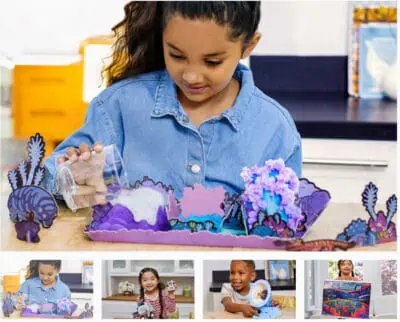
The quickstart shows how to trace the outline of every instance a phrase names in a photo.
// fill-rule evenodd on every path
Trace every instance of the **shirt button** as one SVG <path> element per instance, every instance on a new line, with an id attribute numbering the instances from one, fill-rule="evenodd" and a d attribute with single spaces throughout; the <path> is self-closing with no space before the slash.
<path id="1" fill-rule="evenodd" d="M 195 164 L 191 166 L 191 171 L 196 174 L 198 174 L 201 170 L 200 166 L 197 164 Z"/>
<path id="2" fill-rule="evenodd" d="M 188 124 L 190 120 L 189 119 L 187 116 L 183 116 L 183 117 L 182 121 L 187 124 L 187 122 Z"/>

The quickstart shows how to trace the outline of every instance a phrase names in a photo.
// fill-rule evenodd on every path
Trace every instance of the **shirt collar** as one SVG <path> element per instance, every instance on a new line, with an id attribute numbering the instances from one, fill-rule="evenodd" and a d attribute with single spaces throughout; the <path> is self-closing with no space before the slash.
<path id="1" fill-rule="evenodd" d="M 52 289 L 56 289 L 57 286 L 60 282 L 60 280 L 58 276 L 56 278 L 56 284 L 51 287 L 47 289 L 43 287 L 43 285 L 39 277 L 35 277 L 33 283 L 34 281 L 34 285 L 38 288 L 40 288 L 44 290 Z"/>
<path id="2" fill-rule="evenodd" d="M 239 63 L 233 75 L 240 83 L 240 91 L 232 107 L 221 114 L 229 121 L 229 122 L 236 131 L 239 131 L 241 127 L 243 117 L 248 108 L 254 89 L 254 83 L 252 73 L 247 67 Z M 176 86 L 166 70 L 162 74 L 156 96 L 156 103 L 152 113 L 152 117 L 162 117 L 168 115 L 173 115 L 179 120 L 183 119 L 186 114 L 179 103 L 177 96 Z"/>

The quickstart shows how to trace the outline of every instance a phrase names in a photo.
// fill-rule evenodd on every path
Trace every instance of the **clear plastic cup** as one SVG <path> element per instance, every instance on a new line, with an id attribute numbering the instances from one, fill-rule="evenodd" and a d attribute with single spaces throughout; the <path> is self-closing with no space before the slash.
<path id="1" fill-rule="evenodd" d="M 115 145 L 110 145 L 103 148 L 102 152 L 98 153 L 93 150 L 90 161 L 79 160 L 74 162 L 68 161 L 60 165 L 59 164 L 57 181 L 58 187 L 58 191 L 63 197 L 68 207 L 73 211 L 82 208 L 92 207 L 92 206 L 104 204 L 117 198 L 122 188 L 128 187 L 128 178 L 120 152 Z"/>

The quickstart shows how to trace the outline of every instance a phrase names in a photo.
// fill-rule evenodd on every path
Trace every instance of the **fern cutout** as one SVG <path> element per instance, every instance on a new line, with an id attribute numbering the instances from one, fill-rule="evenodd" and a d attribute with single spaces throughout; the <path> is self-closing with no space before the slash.
<path id="1" fill-rule="evenodd" d="M 376 206 L 378 188 L 371 182 L 365 187 L 365 188 L 362 194 L 362 202 L 366 210 L 370 215 L 373 220 L 376 221 L 377 217 L 375 210 L 375 204 Z"/>
<path id="2" fill-rule="evenodd" d="M 35 173 L 40 165 L 40 163 L 43 158 L 45 153 L 45 149 L 44 148 L 45 146 L 43 138 L 39 133 L 36 133 L 35 136 L 31 137 L 28 143 L 28 152 L 30 165 L 30 169 L 29 176 L 27 180 L 27 185 L 31 185 L 33 181 Z"/>
<path id="3" fill-rule="evenodd" d="M 15 170 L 15 169 L 8 172 L 8 179 L 11 186 L 13 190 L 13 191 L 17 189 L 18 189 L 18 183 L 17 174 Z"/>
<path id="4" fill-rule="evenodd" d="M 35 186 L 39 186 L 44 176 L 44 168 L 38 168 L 38 169 L 35 175 L 34 179 L 34 183 L 33 183 Z"/>
<path id="5" fill-rule="evenodd" d="M 396 213 L 397 211 L 397 199 L 396 195 L 392 195 L 387 201 L 386 203 L 387 209 L 387 222 L 386 227 L 387 229 L 389 225 L 391 221 L 391 220 Z"/>
<path id="6" fill-rule="evenodd" d="M 22 186 L 26 186 L 27 184 L 27 169 L 26 165 L 27 165 L 25 160 L 19 164 L 18 169 L 19 174 L 22 180 Z"/>

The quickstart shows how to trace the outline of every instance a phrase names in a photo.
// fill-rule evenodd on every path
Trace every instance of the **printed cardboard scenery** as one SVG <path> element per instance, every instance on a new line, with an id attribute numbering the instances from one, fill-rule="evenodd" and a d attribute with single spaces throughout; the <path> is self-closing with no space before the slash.
<path id="1" fill-rule="evenodd" d="M 263 166 L 245 167 L 240 174 L 244 183 L 244 190 L 237 194 L 229 195 L 223 187 L 207 188 L 201 185 L 184 188 L 182 199 L 177 198 L 172 187 L 162 182 L 155 182 L 147 176 L 133 184 L 127 184 L 126 175 L 121 157 L 117 168 L 112 166 L 112 176 L 104 172 L 104 182 L 101 191 L 85 189 L 97 193 L 91 200 L 101 200 L 100 204 L 92 205 L 91 222 L 86 227 L 84 232 L 92 241 L 157 244 L 196 245 L 226 247 L 239 247 L 301 251 L 330 251 L 338 249 L 344 250 L 356 246 L 368 246 L 397 240 L 396 227 L 393 218 L 397 211 L 397 199 L 394 194 L 386 202 L 387 212 L 375 211 L 378 189 L 371 181 L 365 188 L 361 200 L 370 217 L 368 221 L 360 219 L 351 221 L 344 231 L 339 233 L 335 240 L 319 240 L 304 242 L 303 238 L 322 214 L 331 199 L 330 193 L 305 178 L 298 178 L 292 169 L 285 166 L 283 160 L 267 160 Z M 44 152 L 44 142 L 40 134 L 35 134 L 28 143 L 28 160 L 21 162 L 17 168 L 9 172 L 8 177 L 13 190 L 8 201 L 10 219 L 16 224 L 17 238 L 29 242 L 39 242 L 40 227 L 50 228 L 57 215 L 57 205 L 52 195 L 40 186 L 45 169 L 40 167 Z M 67 191 L 78 191 L 74 188 Z"/>
<path id="2" fill-rule="evenodd" d="M 21 300 L 21 296 L 24 303 L 22 308 L 19 313 L 20 316 L 26 318 L 67 318 L 80 319 L 93 318 L 93 307 L 86 303 L 80 314 L 73 314 L 79 311 L 77 304 L 73 302 L 68 298 L 62 298 L 54 302 L 42 303 L 43 304 L 35 303 L 27 304 L 27 297 L 19 293 L 6 293 L 3 297 L 2 309 L 4 317 L 11 317 L 16 310 L 16 308 Z"/>

